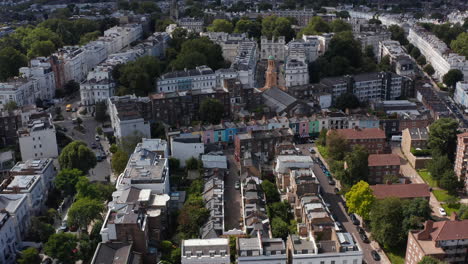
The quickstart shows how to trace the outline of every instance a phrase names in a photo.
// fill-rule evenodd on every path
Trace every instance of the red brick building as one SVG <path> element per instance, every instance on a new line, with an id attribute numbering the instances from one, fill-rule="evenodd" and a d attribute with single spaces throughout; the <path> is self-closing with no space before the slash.
<path id="1" fill-rule="evenodd" d="M 459 180 L 465 182 L 465 191 L 468 191 L 468 182 L 467 178 L 468 172 L 467 168 L 468 166 L 468 132 L 458 134 L 455 163 L 454 170 Z"/>
<path id="2" fill-rule="evenodd" d="M 462 221 L 456 220 L 456 215 L 452 215 L 451 220 L 447 221 L 434 222 L 431 220 L 426 221 L 423 230 L 411 231 L 409 232 L 405 259 L 405 264 L 417 264 L 424 256 L 430 256 L 441 260 L 447 263 L 468 263 L 468 220 L 464 220 Z"/>
<path id="3" fill-rule="evenodd" d="M 400 176 L 400 157 L 395 154 L 371 154 L 368 158 L 368 162 L 369 174 L 368 179 L 369 183 L 373 184 L 384 183 L 385 179 L 385 176 L 391 176 L 389 175 Z"/>
<path id="4" fill-rule="evenodd" d="M 328 133 L 329 134 L 333 131 L 335 131 L 346 139 L 351 148 L 355 145 L 361 145 L 365 147 L 370 154 L 379 154 L 390 153 L 390 149 L 387 145 L 385 132 L 379 128 L 367 128 L 363 129 L 357 128 L 352 129 L 343 129 L 329 130 Z"/>
<path id="5" fill-rule="evenodd" d="M 402 199 L 406 199 L 423 198 L 429 201 L 430 197 L 430 190 L 429 192 L 430 187 L 426 184 L 380 184 L 376 185 L 371 185 L 370 188 L 372 189 L 374 196 L 378 199 L 383 199 L 391 197 L 394 197 Z"/>

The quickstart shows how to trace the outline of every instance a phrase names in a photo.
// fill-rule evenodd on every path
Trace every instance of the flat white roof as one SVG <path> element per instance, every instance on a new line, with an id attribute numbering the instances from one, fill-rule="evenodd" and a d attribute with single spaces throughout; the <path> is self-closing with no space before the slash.
<path id="1" fill-rule="evenodd" d="M 228 244 L 228 239 L 224 238 L 215 238 L 211 239 L 196 239 L 184 240 L 183 242 L 185 246 L 207 246 L 224 245 Z"/>

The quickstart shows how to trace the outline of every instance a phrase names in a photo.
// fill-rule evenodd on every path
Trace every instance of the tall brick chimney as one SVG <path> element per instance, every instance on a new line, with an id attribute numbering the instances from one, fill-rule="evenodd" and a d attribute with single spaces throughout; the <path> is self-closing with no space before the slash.
<path id="1" fill-rule="evenodd" d="M 433 221 L 431 220 L 429 220 L 425 222 L 423 231 L 422 231 L 417 235 L 417 239 L 420 240 L 426 240 L 430 239 L 430 233 L 432 232 L 433 226 Z"/>

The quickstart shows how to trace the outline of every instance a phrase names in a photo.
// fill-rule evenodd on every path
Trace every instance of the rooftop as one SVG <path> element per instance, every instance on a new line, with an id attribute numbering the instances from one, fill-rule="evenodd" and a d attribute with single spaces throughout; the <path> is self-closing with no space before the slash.
<path id="1" fill-rule="evenodd" d="M 346 139 L 348 140 L 357 139 L 384 139 L 386 138 L 385 133 L 382 129 L 378 128 L 367 128 L 363 129 L 338 129 L 334 131 L 336 131 Z"/>
<path id="2" fill-rule="evenodd" d="M 370 154 L 368 157 L 368 166 L 393 166 L 395 165 L 400 166 L 400 158 L 398 155 L 394 154 Z"/>
<path id="3" fill-rule="evenodd" d="M 214 74 L 214 72 L 210 67 L 203 65 L 204 66 L 199 66 L 194 69 L 186 69 L 182 71 L 175 71 L 167 73 L 161 76 L 159 79 L 160 80 L 175 78 L 185 77 L 198 76 L 205 75 Z"/>
<path id="4" fill-rule="evenodd" d="M 373 192 L 377 199 L 383 199 L 389 197 L 395 197 L 404 199 L 407 198 L 426 198 L 430 197 L 429 185 L 425 184 L 381 184 L 375 185 L 370 186 Z"/>
<path id="5" fill-rule="evenodd" d="M 139 255 L 134 255 L 132 252 L 132 243 L 118 242 L 111 242 L 103 243 L 99 243 L 93 258 L 90 264 L 135 264 L 140 263 L 141 260 Z"/>

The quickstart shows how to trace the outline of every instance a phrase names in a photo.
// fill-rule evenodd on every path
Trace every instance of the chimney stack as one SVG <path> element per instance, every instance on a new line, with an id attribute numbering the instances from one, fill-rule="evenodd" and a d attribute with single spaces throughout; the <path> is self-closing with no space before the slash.
<path id="1" fill-rule="evenodd" d="M 433 223 L 435 223 L 431 220 L 427 220 L 424 225 L 424 229 L 417 235 L 417 239 L 420 240 L 426 240 L 430 239 L 430 232 L 431 234 L 433 227 Z"/>
<path id="2" fill-rule="evenodd" d="M 457 221 L 458 220 L 458 216 L 456 212 L 452 212 L 452 214 L 450 216 L 450 220 L 453 221 Z"/>

